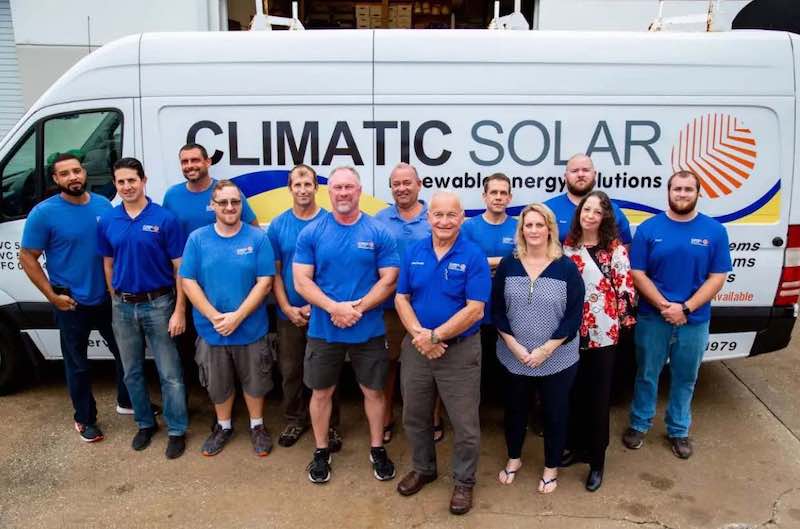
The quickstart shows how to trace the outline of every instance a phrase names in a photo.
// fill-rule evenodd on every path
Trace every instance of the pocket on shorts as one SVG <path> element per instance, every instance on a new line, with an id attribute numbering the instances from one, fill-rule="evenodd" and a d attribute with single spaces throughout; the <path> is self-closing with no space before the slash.
<path id="1" fill-rule="evenodd" d="M 210 359 L 209 357 L 210 353 L 208 345 L 203 342 L 199 336 L 195 343 L 196 346 L 195 361 L 198 367 L 198 377 L 200 385 L 204 388 L 208 388 L 208 366 Z"/>
<path id="2" fill-rule="evenodd" d="M 260 343 L 259 350 L 258 352 L 259 356 L 258 360 L 260 369 L 263 374 L 271 374 L 273 359 L 272 351 L 270 347 L 266 338 L 264 338 Z"/>

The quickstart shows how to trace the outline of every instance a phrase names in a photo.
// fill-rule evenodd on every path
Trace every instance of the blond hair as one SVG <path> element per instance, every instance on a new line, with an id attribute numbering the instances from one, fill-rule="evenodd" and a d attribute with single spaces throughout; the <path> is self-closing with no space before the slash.
<path id="1" fill-rule="evenodd" d="M 519 215 L 515 239 L 516 239 L 516 252 L 519 257 L 524 257 L 527 253 L 527 243 L 523 235 L 524 219 L 527 214 L 531 212 L 537 213 L 543 217 L 548 229 L 548 240 L 546 254 L 549 259 L 556 259 L 562 256 L 562 249 L 559 240 L 559 234 L 554 213 L 545 205 L 541 203 L 534 203 L 525 207 Z"/>

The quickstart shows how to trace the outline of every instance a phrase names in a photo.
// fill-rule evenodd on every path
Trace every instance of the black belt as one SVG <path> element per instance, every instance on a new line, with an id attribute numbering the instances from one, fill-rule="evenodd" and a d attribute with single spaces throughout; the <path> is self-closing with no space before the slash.
<path id="1" fill-rule="evenodd" d="M 460 336 L 446 340 L 442 341 L 449 347 L 465 341 L 474 336 L 475 336 L 476 332 L 467 336 Z"/>
<path id="2" fill-rule="evenodd" d="M 128 293 L 122 292 L 118 293 L 121 301 L 125 303 L 139 303 L 148 301 L 152 301 L 166 295 L 170 294 L 174 292 L 174 287 L 169 286 L 147 292 L 139 293 Z"/>

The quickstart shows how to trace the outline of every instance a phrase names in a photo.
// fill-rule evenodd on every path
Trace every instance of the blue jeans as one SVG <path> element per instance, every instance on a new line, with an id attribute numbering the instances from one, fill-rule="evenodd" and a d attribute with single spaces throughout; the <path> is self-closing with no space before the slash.
<path id="1" fill-rule="evenodd" d="M 640 314 L 636 326 L 635 335 L 637 370 L 630 416 L 630 427 L 638 431 L 646 432 L 650 429 L 656 410 L 659 376 L 668 359 L 671 377 L 668 405 L 665 419 L 668 437 L 688 437 L 691 420 L 691 402 L 698 373 L 708 339 L 709 331 L 709 322 L 674 326 L 666 322 L 660 315 Z"/>
<path id="2" fill-rule="evenodd" d="M 181 360 L 174 342 L 168 332 L 168 323 L 175 307 L 175 294 L 168 294 L 151 301 L 136 303 L 124 303 L 118 298 L 113 299 L 113 327 L 120 351 L 125 370 L 125 382 L 131 397 L 136 422 L 139 428 L 147 428 L 156 426 L 144 373 L 145 343 L 154 358 L 159 375 L 163 404 L 163 414 L 168 426 L 168 435 L 183 435 L 188 427 L 188 418 Z"/>
<path id="3" fill-rule="evenodd" d="M 74 409 L 74 420 L 82 424 L 91 425 L 95 424 L 97 419 L 96 403 L 92 393 L 90 365 L 87 355 L 89 333 L 96 328 L 107 343 L 108 347 L 115 359 L 117 388 L 117 403 L 124 407 L 131 408 L 131 402 L 124 381 L 123 365 L 120 359 L 119 350 L 112 331 L 110 304 L 107 302 L 99 305 L 78 305 L 75 310 L 65 311 L 54 309 L 54 317 L 60 332 L 60 341 L 65 370 L 67 386 Z"/>

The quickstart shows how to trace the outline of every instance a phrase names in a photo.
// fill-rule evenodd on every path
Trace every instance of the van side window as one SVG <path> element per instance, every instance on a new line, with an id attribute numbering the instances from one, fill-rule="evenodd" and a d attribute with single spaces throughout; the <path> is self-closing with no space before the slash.
<path id="1" fill-rule="evenodd" d="M 51 177 L 51 163 L 59 154 L 68 152 L 78 156 L 87 173 L 87 191 L 98 193 L 111 200 L 115 194 L 112 175 L 112 166 L 119 159 L 122 148 L 122 113 L 113 110 L 85 112 L 58 116 L 45 121 L 43 127 L 44 137 L 45 198 L 59 192 Z"/>
<path id="2" fill-rule="evenodd" d="M 20 142 L 15 151 L 0 170 L 0 214 L 3 220 L 24 217 L 36 203 L 39 190 L 37 185 L 38 175 L 36 168 L 36 134 L 32 132 Z"/>

